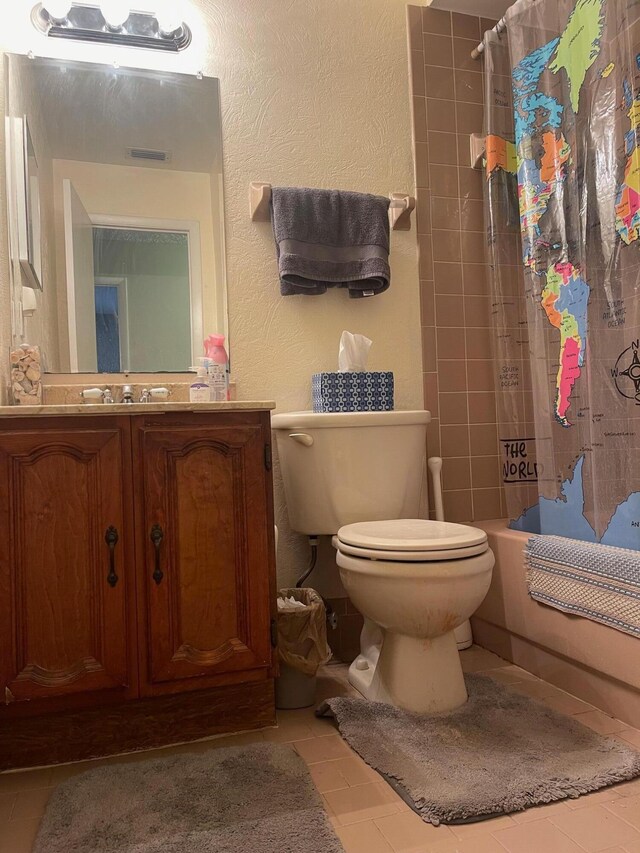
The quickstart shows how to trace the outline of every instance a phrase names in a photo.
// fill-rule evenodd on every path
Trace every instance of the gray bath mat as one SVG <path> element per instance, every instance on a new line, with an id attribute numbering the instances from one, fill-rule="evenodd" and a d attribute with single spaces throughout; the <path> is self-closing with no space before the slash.
<path id="1" fill-rule="evenodd" d="M 332 829 L 305 764 L 290 747 L 274 744 L 257 744 L 251 746 L 213 749 L 208 753 L 179 755 L 146 761 L 102 766 L 66 781 L 54 791 L 39 831 L 34 853 L 248 853 L 342 853 L 343 849 Z"/>
<path id="2" fill-rule="evenodd" d="M 472 822 L 583 794 L 640 776 L 640 753 L 611 738 L 602 737 L 581 724 L 480 674 L 466 676 L 469 702 L 453 712 L 418 716 L 389 705 L 350 698 L 334 698 L 323 704 L 317 714 L 334 714 L 341 734 L 372 768 L 378 771 L 425 821 L 435 824 Z"/>

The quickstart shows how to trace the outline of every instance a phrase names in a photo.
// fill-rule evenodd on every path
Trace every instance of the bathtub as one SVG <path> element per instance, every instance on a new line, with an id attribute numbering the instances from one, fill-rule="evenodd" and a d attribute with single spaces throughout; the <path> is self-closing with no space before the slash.
<path id="1" fill-rule="evenodd" d="M 484 521 L 473 525 L 485 530 L 496 559 L 490 591 L 472 621 L 475 642 L 632 726 L 640 727 L 640 641 L 636 638 L 599 623 L 577 616 L 569 615 L 531 599 L 527 592 L 523 550 L 529 535 L 508 529 L 506 520 Z"/>

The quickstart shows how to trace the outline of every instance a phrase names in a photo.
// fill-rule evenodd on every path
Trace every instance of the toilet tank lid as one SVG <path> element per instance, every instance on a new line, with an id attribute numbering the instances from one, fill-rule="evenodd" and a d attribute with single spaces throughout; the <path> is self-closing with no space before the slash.
<path id="1" fill-rule="evenodd" d="M 340 542 L 360 548 L 374 548 L 381 551 L 397 551 L 427 552 L 432 550 L 447 551 L 483 544 L 488 540 L 484 530 L 460 524 L 419 519 L 398 519 L 382 521 L 358 522 L 341 527 L 337 535 Z"/>
<path id="2" fill-rule="evenodd" d="M 271 419 L 271 425 L 273 429 L 289 430 L 345 427 L 421 425 L 431 423 L 431 412 L 424 410 L 395 411 L 377 411 L 334 413 L 317 413 L 310 411 L 302 411 L 272 414 Z"/>

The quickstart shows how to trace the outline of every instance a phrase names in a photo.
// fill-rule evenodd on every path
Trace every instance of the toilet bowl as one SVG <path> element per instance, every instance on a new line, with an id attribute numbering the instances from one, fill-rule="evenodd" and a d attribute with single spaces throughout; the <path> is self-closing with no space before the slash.
<path id="1" fill-rule="evenodd" d="M 417 713 L 430 713 L 450 710 L 464 704 L 467 696 L 454 630 L 468 619 L 482 602 L 489 588 L 494 561 L 485 532 L 465 525 L 416 519 L 360 522 L 343 526 L 333 538 L 341 580 L 351 600 L 366 619 L 361 642 L 361 653 L 351 666 L 348 679 L 362 695 L 374 701 L 387 702 Z"/>

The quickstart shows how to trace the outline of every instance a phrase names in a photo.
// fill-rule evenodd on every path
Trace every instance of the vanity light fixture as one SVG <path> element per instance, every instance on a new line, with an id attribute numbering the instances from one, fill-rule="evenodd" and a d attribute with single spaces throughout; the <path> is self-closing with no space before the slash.
<path id="1" fill-rule="evenodd" d="M 185 49 L 191 43 L 192 32 L 172 5 L 168 5 L 156 14 L 131 10 L 127 0 L 104 0 L 98 5 L 78 3 L 67 0 L 42 0 L 32 10 L 32 22 L 39 31 L 51 37 L 177 52 Z"/>

